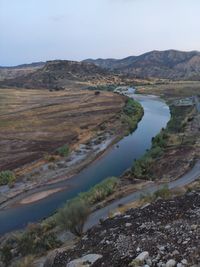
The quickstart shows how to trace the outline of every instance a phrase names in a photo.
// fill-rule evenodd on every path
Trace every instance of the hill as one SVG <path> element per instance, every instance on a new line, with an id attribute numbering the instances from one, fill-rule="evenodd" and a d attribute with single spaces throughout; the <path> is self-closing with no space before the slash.
<path id="1" fill-rule="evenodd" d="M 96 64 L 98 66 L 111 70 L 131 75 L 135 77 L 144 78 L 160 78 L 176 80 L 200 80 L 200 52 L 197 51 L 185 52 L 173 50 L 169 50 L 165 51 L 153 51 L 143 54 L 139 56 L 132 56 L 122 59 L 95 59 L 97 60 L 89 59 L 84 61 Z"/>
<path id="2" fill-rule="evenodd" d="M 37 63 L 25 64 L 12 67 L 4 67 L 0 66 L 0 81 L 3 80 L 8 79 L 12 79 L 21 76 L 26 75 L 35 71 L 43 67 L 45 63 L 43 62 L 35 62 Z"/>
<path id="3" fill-rule="evenodd" d="M 103 82 L 110 83 L 114 82 L 117 77 L 113 77 L 113 74 L 109 71 L 98 66 L 94 64 L 86 62 L 81 62 L 62 60 L 57 60 L 53 61 L 49 61 L 41 68 L 27 75 L 22 75 L 22 76 L 0 82 L 0 86 L 8 87 L 12 86 L 16 87 L 31 88 L 46 88 L 59 89 L 64 88 L 70 84 L 91 82 L 92 84 L 105 83 Z"/>

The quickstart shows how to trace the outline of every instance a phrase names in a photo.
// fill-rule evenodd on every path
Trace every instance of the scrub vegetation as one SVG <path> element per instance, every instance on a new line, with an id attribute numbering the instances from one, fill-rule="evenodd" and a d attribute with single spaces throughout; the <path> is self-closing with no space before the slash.
<path id="1" fill-rule="evenodd" d="M 14 183 L 16 179 L 15 174 L 11 171 L 7 170 L 5 171 L 1 171 L 0 174 L 0 185 L 5 185 L 9 184 L 7 185 L 12 186 Z"/>
<path id="2" fill-rule="evenodd" d="M 142 107 L 140 103 L 134 100 L 135 99 L 128 98 L 125 105 L 123 109 L 123 112 L 121 116 L 121 119 L 123 123 L 128 125 L 129 131 L 133 131 L 137 128 L 138 122 L 142 119 L 144 112 Z"/>
<path id="3" fill-rule="evenodd" d="M 171 114 L 171 118 L 167 125 L 166 129 L 162 129 L 160 133 L 156 137 L 152 138 L 152 145 L 151 149 L 146 152 L 141 158 L 135 161 L 131 169 L 132 173 L 135 178 L 144 179 L 148 179 L 153 180 L 158 178 L 152 171 L 152 167 L 157 160 L 164 155 L 166 150 L 172 147 L 177 147 L 192 144 L 192 139 L 188 140 L 188 138 L 183 135 L 188 120 L 190 120 L 190 114 L 192 111 L 193 107 L 185 107 L 171 106 L 170 108 Z"/>

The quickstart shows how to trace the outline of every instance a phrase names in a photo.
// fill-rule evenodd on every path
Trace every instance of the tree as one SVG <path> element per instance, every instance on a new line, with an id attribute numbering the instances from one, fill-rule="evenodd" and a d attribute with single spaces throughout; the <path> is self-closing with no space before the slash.
<path id="1" fill-rule="evenodd" d="M 85 201 L 79 199 L 75 199 L 75 200 L 67 202 L 67 204 L 61 209 L 59 211 L 57 215 L 56 221 L 63 229 L 68 230 L 72 233 L 78 236 L 82 236 L 84 224 L 90 213 L 90 209 L 88 205 Z"/>

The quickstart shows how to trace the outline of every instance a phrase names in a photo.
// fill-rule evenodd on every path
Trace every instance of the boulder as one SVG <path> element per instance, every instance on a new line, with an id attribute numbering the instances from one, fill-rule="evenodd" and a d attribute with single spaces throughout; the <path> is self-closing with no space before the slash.
<path id="1" fill-rule="evenodd" d="M 173 259 L 171 259 L 167 261 L 166 266 L 167 267 L 172 267 L 176 266 L 176 261 Z"/>
<path id="2" fill-rule="evenodd" d="M 102 255 L 96 254 L 89 254 L 82 257 L 83 258 L 76 259 L 72 261 L 71 261 L 65 266 L 68 267 L 89 267 L 99 259 L 102 258 Z"/>
<path id="3" fill-rule="evenodd" d="M 145 251 L 141 253 L 136 257 L 136 261 L 137 260 L 141 262 L 143 262 L 149 258 L 149 252 Z"/>

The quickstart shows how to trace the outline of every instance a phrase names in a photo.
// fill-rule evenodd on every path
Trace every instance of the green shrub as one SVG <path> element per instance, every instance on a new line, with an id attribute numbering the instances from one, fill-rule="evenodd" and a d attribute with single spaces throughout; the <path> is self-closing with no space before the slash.
<path id="1" fill-rule="evenodd" d="M 161 189 L 157 190 L 154 194 L 155 198 L 156 198 L 160 197 L 166 199 L 170 197 L 171 195 L 171 193 L 169 189 L 168 185 L 164 185 Z"/>
<path id="2" fill-rule="evenodd" d="M 132 170 L 132 172 L 136 178 L 143 179 L 143 178 L 146 179 L 146 175 L 148 174 L 149 176 L 150 172 L 149 173 L 151 165 L 153 162 L 153 158 L 148 154 L 150 153 L 148 153 L 143 156 L 143 157 L 136 161 L 135 162 L 131 170 Z"/>
<path id="3" fill-rule="evenodd" d="M 113 193 L 118 183 L 118 179 L 115 177 L 111 177 L 106 179 L 100 183 L 96 185 L 87 192 L 81 193 L 75 198 L 67 202 L 65 206 L 61 209 L 58 212 L 55 216 L 55 222 L 63 228 L 70 231 L 74 234 L 78 236 L 82 234 L 83 227 L 86 220 L 90 212 L 90 209 L 91 205 L 98 203 L 100 201 L 104 200 L 105 198 Z"/>
<path id="4" fill-rule="evenodd" d="M 69 152 L 69 148 L 68 145 L 65 145 L 57 149 L 58 154 L 63 157 L 64 157 L 68 156 Z"/>
<path id="5" fill-rule="evenodd" d="M 138 123 L 141 119 L 143 115 L 143 109 L 140 103 L 139 103 L 133 99 L 129 98 L 128 98 L 125 105 L 123 109 L 123 111 L 121 115 L 121 121 L 129 126 L 129 131 L 132 131 L 136 129 Z"/>
<path id="6" fill-rule="evenodd" d="M 171 197 L 171 193 L 168 187 L 168 185 L 164 185 L 164 186 L 156 191 L 152 194 L 148 193 L 146 194 L 142 194 L 139 198 L 145 202 L 152 202 L 156 200 L 158 198 L 160 198 L 167 199 Z"/>
<path id="7" fill-rule="evenodd" d="M 82 200 L 76 198 L 76 199 L 67 202 L 67 203 L 63 208 L 59 210 L 55 218 L 57 223 L 63 228 L 63 229 L 68 230 L 75 235 L 80 236 L 82 235 L 84 224 L 90 212 L 90 209 L 87 203 Z"/>
<path id="8" fill-rule="evenodd" d="M 10 264 L 10 263 L 12 259 L 11 247 L 12 248 L 11 246 L 6 244 L 6 245 L 3 246 L 0 250 L 1 260 L 5 265 L 6 267 L 11 265 Z"/>
<path id="9" fill-rule="evenodd" d="M 90 205 L 92 205 L 97 203 L 100 201 L 104 200 L 105 198 L 113 193 L 118 183 L 118 179 L 115 177 L 111 177 L 106 179 L 100 183 L 96 185 L 87 192 L 81 193 L 79 194 L 78 198 L 82 199 L 88 203 Z"/>
<path id="10" fill-rule="evenodd" d="M 1 171 L 0 174 L 0 185 L 4 185 L 8 184 L 11 185 L 15 182 L 16 178 L 14 173 L 11 171 L 7 170 L 5 171 Z"/>

